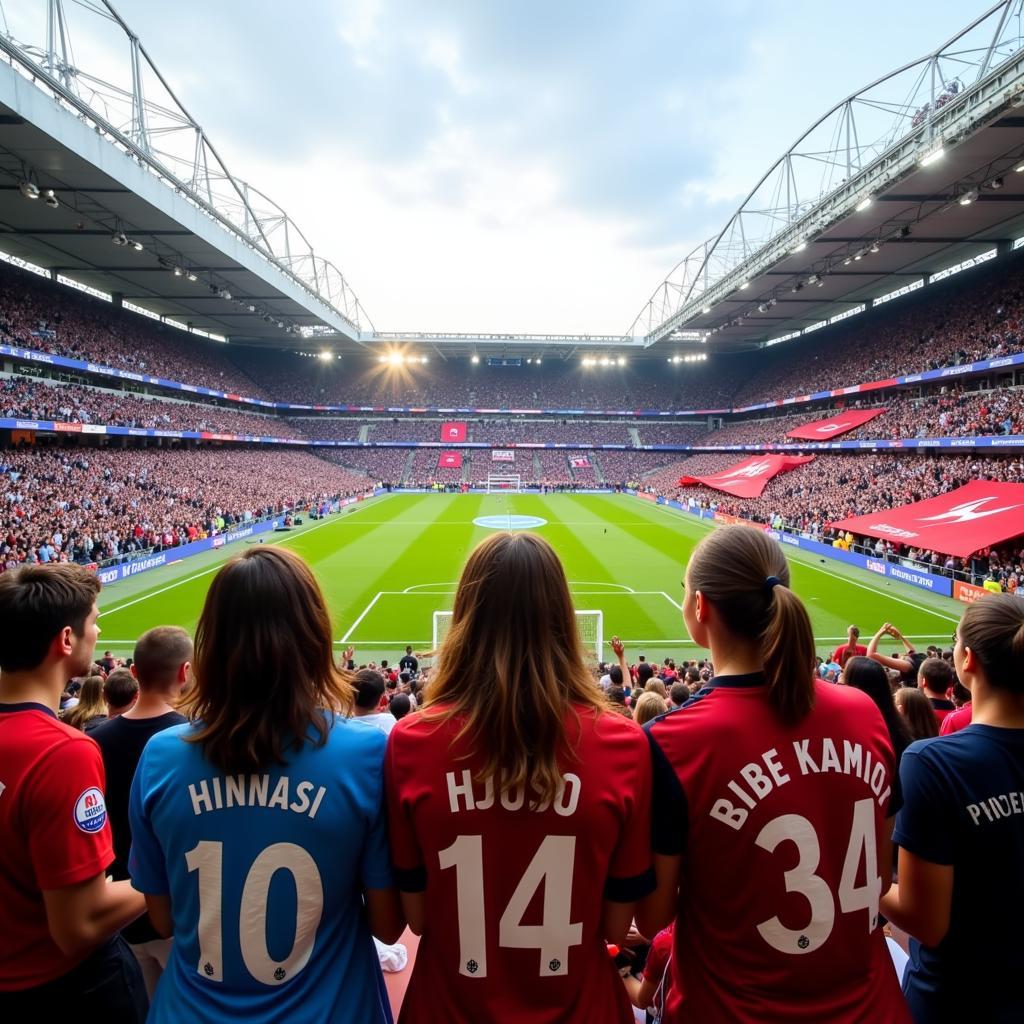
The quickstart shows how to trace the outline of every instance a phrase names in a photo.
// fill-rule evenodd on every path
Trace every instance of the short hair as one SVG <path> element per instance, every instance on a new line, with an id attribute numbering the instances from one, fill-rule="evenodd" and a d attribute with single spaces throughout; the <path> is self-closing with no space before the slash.
<path id="1" fill-rule="evenodd" d="M 373 710 L 378 706 L 385 691 L 385 681 L 382 675 L 374 670 L 366 669 L 356 672 L 353 682 L 356 688 L 355 706 L 362 710 Z"/>
<path id="2" fill-rule="evenodd" d="M 642 725 L 667 711 L 664 698 L 652 691 L 644 691 L 633 705 L 634 721 Z"/>
<path id="3" fill-rule="evenodd" d="M 83 567 L 72 563 L 54 565 L 28 565 L 0 573 L 0 672 L 8 673 L 34 669 L 44 661 L 52 643 L 64 628 L 70 627 L 75 636 L 83 636 L 86 618 L 90 615 L 101 586 L 96 575 Z"/>
<path id="4" fill-rule="evenodd" d="M 860 631 L 859 627 L 855 625 L 851 625 L 848 631 L 855 639 L 860 637 Z"/>
<path id="5" fill-rule="evenodd" d="M 130 704 L 139 691 L 140 687 L 139 683 L 129 670 L 124 668 L 112 670 L 103 684 L 103 697 L 105 701 L 111 708 L 118 709 L 124 708 Z"/>
<path id="6" fill-rule="evenodd" d="M 138 640 L 134 649 L 134 666 L 140 689 L 146 691 L 166 688 L 174 682 L 181 665 L 193 659 L 193 641 L 183 628 L 172 626 L 159 626 L 145 632 Z"/>
<path id="7" fill-rule="evenodd" d="M 609 668 L 608 674 L 612 685 L 619 686 L 623 686 L 623 675 L 621 667 L 617 665 L 614 665 Z"/>
<path id="8" fill-rule="evenodd" d="M 936 693 L 945 694 L 952 685 L 955 675 L 953 668 L 949 663 L 940 658 L 931 657 L 925 659 L 920 665 L 918 678 L 919 682 L 923 682 L 928 689 Z"/>
<path id="9" fill-rule="evenodd" d="M 642 685 L 654 675 L 654 671 L 650 663 L 645 661 L 641 661 L 638 666 L 637 671 L 637 679 L 639 684 Z"/>
<path id="10" fill-rule="evenodd" d="M 676 706 L 680 706 L 686 702 L 691 696 L 690 690 L 686 683 L 678 682 L 671 687 L 670 694 L 671 700 Z"/>
<path id="11" fill-rule="evenodd" d="M 405 694 L 397 694 L 392 700 L 390 704 L 390 711 L 396 720 L 400 720 L 410 713 L 411 709 L 411 702 L 409 696 Z"/>
<path id="12" fill-rule="evenodd" d="M 611 685 L 607 691 L 607 696 L 610 702 L 617 705 L 625 705 L 625 694 L 624 689 L 620 686 Z"/>

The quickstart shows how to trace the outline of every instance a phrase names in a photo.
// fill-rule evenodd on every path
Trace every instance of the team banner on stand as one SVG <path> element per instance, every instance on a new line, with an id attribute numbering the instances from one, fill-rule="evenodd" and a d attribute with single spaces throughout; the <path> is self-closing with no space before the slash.
<path id="1" fill-rule="evenodd" d="M 460 468 L 463 463 L 463 456 L 461 452 L 457 451 L 442 452 L 437 463 L 439 468 Z"/>
<path id="2" fill-rule="evenodd" d="M 451 443 L 458 443 L 465 442 L 467 438 L 467 425 L 464 421 L 444 422 L 441 427 L 441 441 Z"/>
<path id="3" fill-rule="evenodd" d="M 591 468 L 589 457 L 585 456 L 578 457 L 569 458 L 569 463 L 572 468 Z"/>
<path id="4" fill-rule="evenodd" d="M 515 454 L 513 450 L 506 450 L 494 449 L 492 452 L 492 462 L 508 462 L 510 463 L 515 461 Z"/>
<path id="5" fill-rule="evenodd" d="M 862 410 L 850 410 L 826 419 L 801 425 L 788 432 L 786 437 L 815 441 L 825 441 L 845 434 L 868 422 L 885 412 L 884 408 Z"/>
<path id="6" fill-rule="evenodd" d="M 843 520 L 829 525 L 857 534 L 885 539 L 901 544 L 961 557 L 966 557 L 982 549 L 1024 533 L 1024 484 L 986 481 L 975 481 L 948 493 L 898 508 Z"/>
<path id="7" fill-rule="evenodd" d="M 760 496 L 769 480 L 781 473 L 814 460 L 814 456 L 789 456 L 773 454 L 747 459 L 717 474 L 706 476 L 685 476 L 679 479 L 680 486 L 699 484 L 739 497 L 750 498 Z"/>

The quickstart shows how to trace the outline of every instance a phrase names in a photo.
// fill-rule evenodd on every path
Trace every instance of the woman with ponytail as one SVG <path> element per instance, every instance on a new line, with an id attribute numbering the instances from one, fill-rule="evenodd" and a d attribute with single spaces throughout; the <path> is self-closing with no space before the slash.
<path id="1" fill-rule="evenodd" d="M 439 651 L 422 710 L 398 723 L 390 735 L 385 769 L 393 859 L 409 926 L 422 937 L 401 1014 L 401 1024 L 503 1021 L 537 1024 L 618 1024 L 634 1017 L 604 940 L 622 945 L 632 920 L 635 901 L 654 890 L 650 850 L 651 766 L 644 732 L 608 705 L 586 665 L 564 569 L 549 543 L 528 533 L 495 533 L 471 552 L 456 592 L 451 625 Z"/>
<path id="2" fill-rule="evenodd" d="M 866 693 L 816 680 L 814 637 L 806 609 L 790 588 L 789 567 L 780 547 L 761 530 L 731 525 L 709 534 L 695 549 L 686 572 L 683 618 L 694 643 L 710 649 L 717 672 L 705 694 L 647 726 L 654 769 L 654 846 L 657 889 L 637 911 L 640 932 L 651 936 L 675 919 L 672 977 L 664 1023 L 815 1022 L 889 1024 L 909 1019 L 879 923 L 879 898 L 891 882 L 891 820 L 898 802 L 893 752 L 884 718 Z"/>
<path id="3" fill-rule="evenodd" d="M 994 1024 L 1024 1021 L 1024 1003 L 1019 977 L 1024 963 L 1019 931 L 1024 915 L 1024 655 L 1024 600 L 1012 594 L 989 594 L 967 608 L 959 625 L 953 659 L 959 679 L 971 692 L 972 723 L 954 734 L 915 742 L 905 751 L 900 770 L 905 802 L 897 818 L 895 838 L 899 845 L 898 882 L 882 900 L 883 914 L 911 935 L 910 965 L 904 978 L 904 991 L 916 1024 L 971 1020 Z"/>

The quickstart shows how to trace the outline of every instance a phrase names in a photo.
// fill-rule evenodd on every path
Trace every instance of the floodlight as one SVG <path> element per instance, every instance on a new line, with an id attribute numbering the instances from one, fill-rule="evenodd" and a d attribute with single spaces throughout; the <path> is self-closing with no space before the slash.
<path id="1" fill-rule="evenodd" d="M 749 281 L 745 280 L 739 286 L 739 290 L 746 290 L 749 286 Z"/>
<path id="2" fill-rule="evenodd" d="M 766 303 L 761 303 L 758 307 L 758 312 L 763 313 L 767 313 L 769 308 Z"/>
<path id="3" fill-rule="evenodd" d="M 173 274 L 175 277 L 179 277 L 183 276 L 183 269 L 179 266 L 175 266 L 173 269 Z"/>
<path id="4" fill-rule="evenodd" d="M 962 206 L 968 206 L 980 197 L 978 189 L 972 189 L 960 196 L 959 203 Z"/>
<path id="5" fill-rule="evenodd" d="M 617 365 L 619 366 L 623 366 L 627 363 L 624 357 L 619 357 L 617 361 Z"/>
<path id="6" fill-rule="evenodd" d="M 144 247 L 142 243 L 136 240 L 132 240 L 131 244 L 135 251 L 143 251 Z"/>
<path id="7" fill-rule="evenodd" d="M 879 241 L 874 241 L 869 250 L 873 254 L 878 253 L 880 249 Z"/>
<path id="8" fill-rule="evenodd" d="M 941 143 L 927 152 L 918 160 L 921 167 L 926 167 L 936 162 L 945 156 L 945 151 Z"/>
<path id="9" fill-rule="evenodd" d="M 541 365 L 542 361 L 539 357 L 535 359 L 535 365 Z"/>
<path id="10" fill-rule="evenodd" d="M 34 200 L 39 198 L 40 192 L 39 188 L 34 182 L 26 180 L 19 184 L 19 189 L 22 195 L 27 199 Z"/>
<path id="11" fill-rule="evenodd" d="M 393 352 L 389 354 L 388 360 L 391 365 L 398 365 L 402 363 L 403 359 L 401 353 L 397 352 Z"/>
<path id="12" fill-rule="evenodd" d="M 706 315 L 710 313 L 711 312 L 711 308 L 710 306 L 706 306 L 702 308 L 702 313 Z"/>
<path id="13" fill-rule="evenodd" d="M 328 361 L 333 360 L 334 356 L 332 352 L 325 350 L 319 353 L 319 357 L 321 360 Z"/>
<path id="14" fill-rule="evenodd" d="M 1017 166 L 1014 167 L 1014 172 L 1019 173 L 1024 172 L 1024 162 L 1020 162 Z"/>
<path id="15" fill-rule="evenodd" d="M 116 246 L 124 246 L 128 244 L 128 240 L 123 231 L 116 231 L 111 238 L 111 242 Z"/>
<path id="16" fill-rule="evenodd" d="M 533 361 L 532 358 L 528 357 L 526 361 L 528 364 L 532 364 Z"/>
<path id="17" fill-rule="evenodd" d="M 189 271 L 187 275 L 187 279 L 191 282 L 197 281 L 197 277 L 194 272 Z"/>
<path id="18" fill-rule="evenodd" d="M 420 361 L 422 364 L 426 364 L 428 362 L 428 358 L 427 356 L 423 356 Z"/>
<path id="19" fill-rule="evenodd" d="M 873 202 L 873 197 L 869 194 L 865 194 L 858 202 L 855 207 L 855 212 L 862 212 L 871 206 Z"/>
<path id="20" fill-rule="evenodd" d="M 479 362 L 479 356 L 475 354 L 471 357 L 471 363 L 474 364 L 478 364 Z"/>
<path id="21" fill-rule="evenodd" d="M 1002 188 L 1004 184 L 1004 179 L 1000 176 L 995 178 L 994 178 L 988 183 L 988 187 L 994 190 L 998 190 Z"/>
<path id="22" fill-rule="evenodd" d="M 54 190 L 48 189 L 43 192 L 45 204 L 51 208 L 57 208 L 61 205 L 55 194 Z"/>
<path id="23" fill-rule="evenodd" d="M 800 252 L 806 249 L 808 244 L 806 239 L 802 240 L 794 247 L 793 252 L 795 253 Z"/>

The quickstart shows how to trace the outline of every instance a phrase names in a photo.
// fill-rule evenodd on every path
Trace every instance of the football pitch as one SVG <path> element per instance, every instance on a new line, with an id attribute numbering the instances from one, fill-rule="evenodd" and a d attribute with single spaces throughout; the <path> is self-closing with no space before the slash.
<path id="1" fill-rule="evenodd" d="M 690 552 L 711 527 L 706 521 L 626 495 L 482 495 L 392 494 L 347 507 L 342 513 L 288 532 L 265 534 L 266 544 L 285 544 L 311 564 L 324 590 L 331 613 L 336 647 L 355 646 L 357 661 L 398 658 L 408 643 L 421 652 L 431 648 L 433 612 L 451 609 L 456 583 L 469 550 L 495 528 L 531 528 L 551 542 L 563 561 L 577 609 L 603 611 L 604 657 L 610 657 L 610 637 L 616 633 L 625 641 L 628 657 L 696 656 L 699 649 L 690 641 L 681 618 L 682 580 Z M 859 624 L 865 641 L 881 623 L 891 621 L 919 647 L 933 642 L 947 645 L 963 607 L 957 602 L 801 551 L 787 550 L 794 587 L 810 610 L 820 654 L 844 639 L 849 624 Z M 111 585 L 100 596 L 102 635 L 98 647 L 126 657 L 140 634 L 155 625 L 179 625 L 193 632 L 212 573 L 228 558 L 244 550 L 243 542 Z"/>

